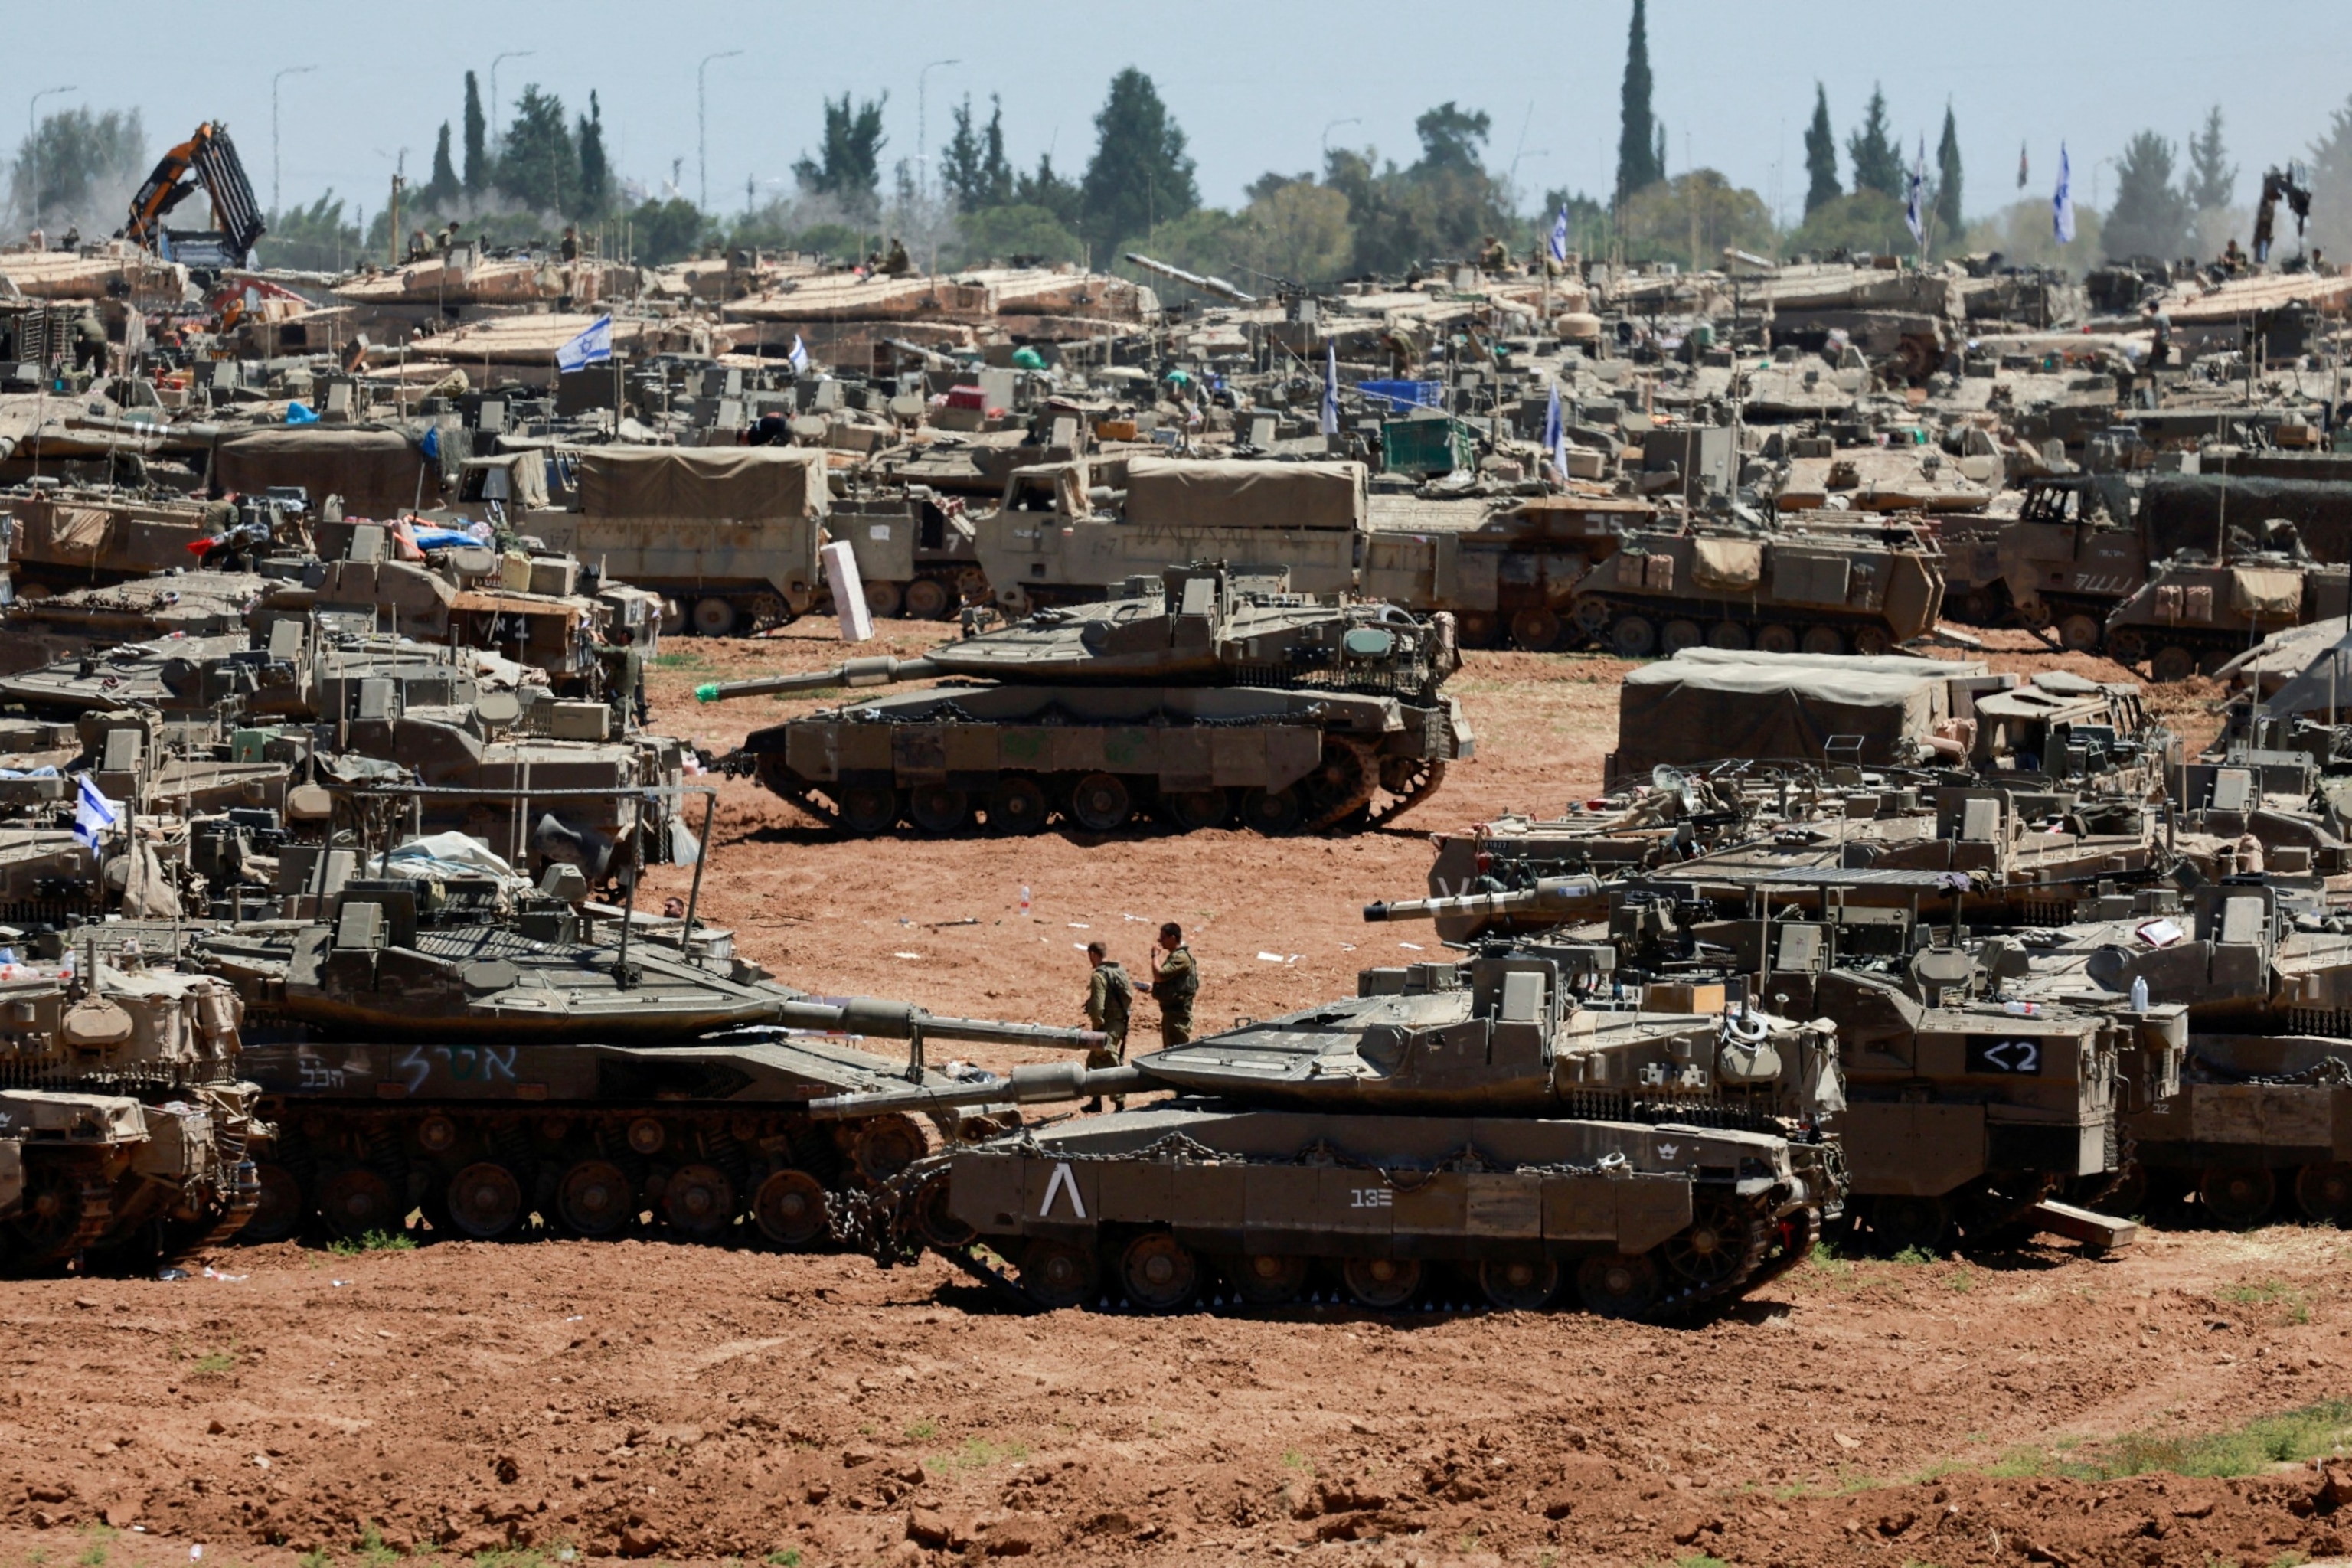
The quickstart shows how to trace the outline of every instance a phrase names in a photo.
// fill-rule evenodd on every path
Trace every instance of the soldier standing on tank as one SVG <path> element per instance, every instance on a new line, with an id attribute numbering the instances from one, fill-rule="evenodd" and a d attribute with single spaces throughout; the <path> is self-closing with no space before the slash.
<path id="1" fill-rule="evenodd" d="M 593 653 L 602 672 L 604 698 L 613 711 L 616 736 L 627 734 L 633 721 L 640 726 L 648 721 L 644 690 L 644 662 L 629 627 L 614 627 L 609 638 L 600 637 L 593 646 Z"/>
<path id="2" fill-rule="evenodd" d="M 1153 979 L 1148 989 L 1160 1006 L 1162 1046 L 1172 1047 L 1192 1038 L 1193 1004 L 1199 988 L 1199 971 L 1195 961 L 1184 942 L 1180 923 L 1170 921 L 1162 924 L 1153 959 Z"/>
<path id="3" fill-rule="evenodd" d="M 1106 1035 L 1105 1044 L 1089 1051 L 1085 1065 L 1090 1070 L 1117 1067 L 1124 1063 L 1130 1016 L 1137 987 L 1118 961 L 1108 958 L 1106 944 L 1099 941 L 1088 942 L 1086 952 L 1091 968 L 1084 1008 L 1089 1027 Z M 1099 1095 L 1087 1102 L 1085 1109 L 1091 1113 L 1103 1108 Z M 1125 1109 L 1125 1097 L 1114 1096 L 1116 1108 Z"/>

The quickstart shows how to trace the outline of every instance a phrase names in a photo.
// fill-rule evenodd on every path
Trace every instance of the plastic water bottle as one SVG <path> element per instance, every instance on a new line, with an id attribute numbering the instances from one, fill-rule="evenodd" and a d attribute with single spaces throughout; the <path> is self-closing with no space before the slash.
<path id="1" fill-rule="evenodd" d="M 2004 1011 L 2009 1016 L 2021 1017 L 2033 1017 L 2039 1016 L 2041 1009 L 2039 1004 L 2014 1000 L 2004 1002 Z"/>
<path id="2" fill-rule="evenodd" d="M 2130 988 L 2129 999 L 2132 1009 L 2140 1012 L 2146 1012 L 2150 1005 L 2150 991 L 2145 975 L 2135 976 Z"/>
<path id="3" fill-rule="evenodd" d="M 1030 914 L 1032 905 L 1031 888 L 1026 884 L 1020 886 L 1020 895 L 1019 909 L 1021 915 L 1025 917 Z"/>

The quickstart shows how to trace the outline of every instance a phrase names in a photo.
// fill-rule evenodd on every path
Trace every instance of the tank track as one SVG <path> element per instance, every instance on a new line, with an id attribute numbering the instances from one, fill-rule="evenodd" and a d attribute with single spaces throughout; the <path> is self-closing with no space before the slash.
<path id="1" fill-rule="evenodd" d="M 58 1172 L 58 1185 L 75 1193 L 79 1207 L 71 1228 L 40 1242 L 28 1236 L 20 1219 L 8 1225 L 9 1263 L 23 1268 L 47 1268 L 69 1262 L 104 1237 L 114 1220 L 111 1185 L 88 1171 L 67 1169 Z"/>
<path id="2" fill-rule="evenodd" d="M 1743 1205 L 1739 1217 L 1743 1223 L 1738 1262 L 1718 1280 L 1711 1282 L 1684 1281 L 1679 1288 L 1664 1292 L 1635 1317 L 1647 1321 L 1675 1321 L 1689 1318 L 1710 1304 L 1741 1295 L 1764 1261 L 1773 1239 L 1760 1199 Z M 1662 1279 L 1671 1273 L 1671 1266 L 1661 1268 Z"/>

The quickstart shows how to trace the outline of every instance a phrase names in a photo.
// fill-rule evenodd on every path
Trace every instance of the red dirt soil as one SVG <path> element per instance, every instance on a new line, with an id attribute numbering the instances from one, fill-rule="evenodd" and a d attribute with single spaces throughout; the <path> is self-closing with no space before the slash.
<path id="1" fill-rule="evenodd" d="M 2347 1394 L 2352 1330 L 2339 1235 L 2284 1226 L 2246 1237 L 2158 1232 L 2105 1261 L 2044 1246 L 1973 1262 L 1811 1262 L 1714 1322 L 1689 1329 L 1444 1309 L 1385 1319 L 1333 1305 L 1265 1316 L 1019 1315 L 937 1260 L 887 1273 L 862 1258 L 629 1242 L 449 1243 L 352 1257 L 291 1245 L 221 1250 L 212 1261 L 236 1278 L 13 1282 L 0 1361 L 0 1551 L 10 1563 L 158 1568 L 164 1563 L 288 1568 L 312 1551 L 371 1568 L 422 1548 L 807 1566 L 1023 1555 L 1043 1562 L 1633 1564 L 2273 1563 L 2340 1552 L 2352 1532 L 2352 1463 L 2216 1480 L 2158 1474 L 2096 1483 L 2032 1473 L 2126 1434 L 2209 1434 Z M 1204 966 L 1203 1025 L 1349 993 L 1359 965 L 1396 962 L 1412 928 L 1364 926 L 1360 904 L 1422 890 L 1429 832 L 1515 807 L 1553 811 L 1598 779 L 1623 665 L 1598 658 L 1478 652 L 1459 680 L 1481 750 L 1402 830 L 1273 842 L 1240 833 L 835 842 L 747 782 L 723 788 L 704 906 L 751 957 L 812 990 L 908 996 L 940 1011 L 1075 1022 L 1091 935 L 1139 969 L 1159 921 L 1182 920 Z M 655 678 L 656 719 L 718 751 L 808 702 L 686 706 L 695 681 L 838 658 L 831 631 L 808 624 L 763 643 L 678 644 Z M 2165 694 L 2184 722 L 2209 725 L 2203 689 Z M 894 626 L 884 644 L 917 652 L 929 629 Z M 2007 668 L 2060 661 L 2003 647 Z"/>

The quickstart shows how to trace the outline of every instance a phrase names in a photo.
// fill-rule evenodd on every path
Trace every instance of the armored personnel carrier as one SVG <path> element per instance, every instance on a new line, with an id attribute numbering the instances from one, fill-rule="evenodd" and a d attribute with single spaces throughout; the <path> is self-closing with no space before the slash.
<path id="1" fill-rule="evenodd" d="M 1234 818 L 1267 834 L 1387 822 L 1435 792 L 1452 761 L 1473 755 L 1474 741 L 1459 703 L 1440 689 L 1459 663 L 1450 616 L 1420 620 L 1391 605 L 1332 605 L 1255 588 L 1220 566 L 1191 566 L 1136 584 L 1119 599 L 1040 612 L 997 630 L 974 631 L 915 660 L 862 659 L 814 673 L 700 687 L 701 701 L 952 676 L 964 682 L 828 710 L 755 731 L 720 764 L 731 774 L 753 774 L 776 794 L 853 837 L 887 833 L 903 820 L 935 836 L 966 829 L 978 813 L 992 833 L 1034 833 L 1056 815 L 1085 832 L 1112 832 L 1142 810 L 1181 832 L 1213 827 Z"/>
<path id="2" fill-rule="evenodd" d="M 1775 652 L 1882 654 L 1933 628 L 1942 604 L 1943 583 L 1937 546 L 1917 524 L 1875 518 L 1867 525 L 1766 532 L 1707 525 L 1683 531 L 1628 531 L 1619 548 L 1577 582 L 1569 613 L 1573 628 L 1592 645 L 1628 658 L 1700 647 Z"/>
<path id="3" fill-rule="evenodd" d="M 1102 1038 L 1084 1031 L 937 1016 L 902 1003 L 816 998 L 776 984 L 709 929 L 588 903 L 578 868 L 557 866 L 534 888 L 461 836 L 445 834 L 379 857 L 322 902 L 319 918 L 211 925 L 186 936 L 191 961 L 230 984 L 250 1010 L 245 1063 L 283 1129 L 259 1169 L 261 1206 L 253 1238 L 284 1237 L 315 1216 L 341 1236 L 395 1227 L 419 1205 L 438 1230 L 484 1239 L 517 1235 L 537 1213 L 549 1226 L 592 1238 L 633 1233 L 650 1211 L 672 1237 L 716 1242 L 748 1229 L 776 1246 L 804 1247 L 824 1235 L 824 1194 L 884 1180 L 925 1152 L 921 1128 L 901 1117 L 825 1132 L 806 1115 L 811 1099 L 925 1079 L 924 1042 L 950 1039 L 1087 1048 Z M 825 1036 L 838 1032 L 909 1040 L 909 1060 L 892 1063 Z M 146 927 L 144 941 L 169 942 L 170 928 Z"/>
<path id="4" fill-rule="evenodd" d="M 2068 476 L 2029 479 L 2018 515 L 2013 519 L 1966 516 L 1937 519 L 1935 525 L 1946 562 L 1948 610 L 1957 618 L 1984 626 L 2016 625 L 2053 633 L 2062 647 L 2094 652 L 2102 646 L 2107 616 L 2147 579 L 2147 550 L 2138 529 L 2111 517 L 2091 476 Z"/>
<path id="5" fill-rule="evenodd" d="M 2105 627 L 2105 650 L 2121 664 L 2147 667 L 2156 680 L 2171 683 L 2213 668 L 2280 628 L 2344 616 L 2352 606 L 2352 567 L 2319 564 L 2282 552 L 2267 552 L 2238 556 L 2221 566 L 2192 554 L 2177 555 L 2153 569 L 2148 580 L 2108 615 Z"/>
<path id="6" fill-rule="evenodd" d="M 1554 1302 L 1568 1281 L 1590 1310 L 1652 1318 L 1717 1309 L 1799 1261 L 1843 1191 L 1836 1151 L 1810 1130 L 1842 1102 L 1828 1031 L 1756 1014 L 1668 1016 L 1609 1007 L 1594 992 L 1610 967 L 1606 948 L 1496 946 L 1465 961 L 1363 972 L 1357 995 L 1140 1057 L 1121 1068 L 1015 1068 L 1006 1080 L 827 1099 L 813 1109 L 843 1119 L 994 1106 L 980 1138 L 912 1165 L 857 1213 L 866 1238 L 886 1259 L 927 1246 L 988 1275 L 975 1241 L 1014 1264 L 1024 1298 L 1048 1309 L 1118 1296 L 1148 1310 L 1179 1310 L 1212 1286 L 1258 1307 L 1299 1300 L 1319 1269 L 1335 1269 L 1352 1299 L 1374 1310 L 1404 1307 L 1437 1268 L 1465 1270 L 1496 1306 L 1533 1310 Z M 1104 1116 L 1002 1132 L 1002 1106 L 1165 1089 L 1174 1098 Z"/>
<path id="7" fill-rule="evenodd" d="M 32 1269 L 61 1267 L 89 1248 L 147 1256 L 219 1241 L 235 1233 L 254 1213 L 259 1190 L 247 1143 L 270 1131 L 256 1118 L 259 1089 L 239 1078 L 239 1006 L 234 993 L 218 980 L 152 966 L 117 948 L 102 959 L 92 946 L 65 963 L 66 950 L 51 936 L 45 963 L 26 945 L 0 961 L 0 1267 Z"/>

